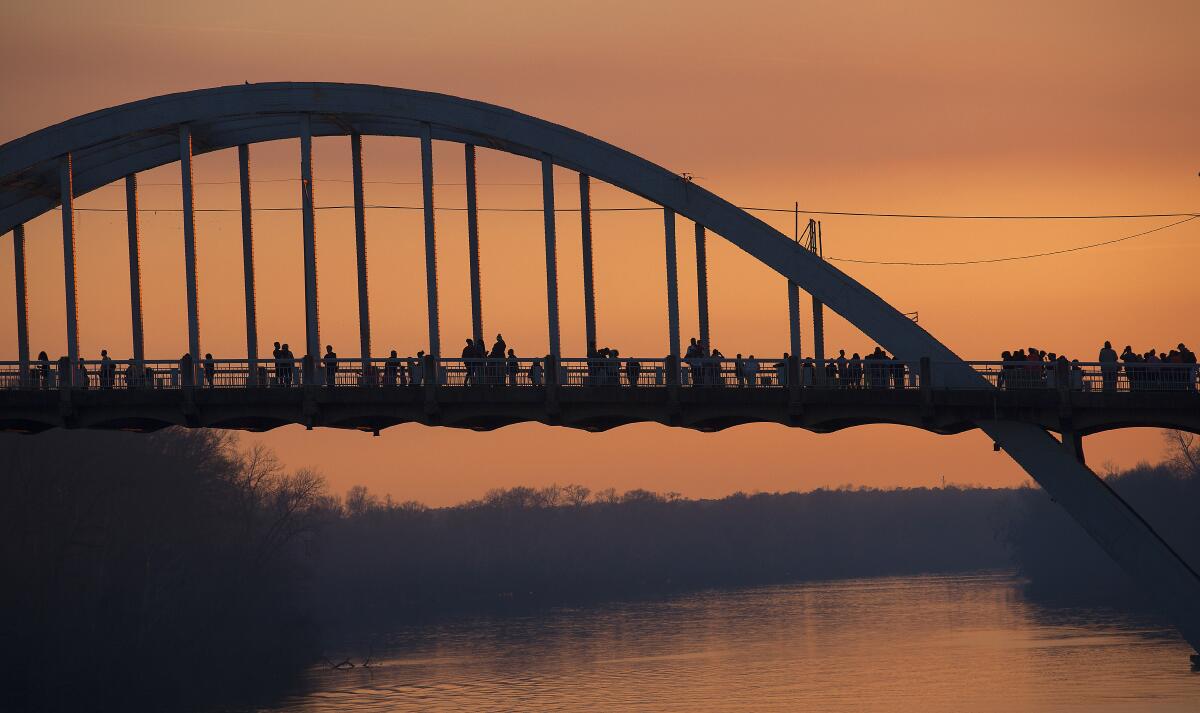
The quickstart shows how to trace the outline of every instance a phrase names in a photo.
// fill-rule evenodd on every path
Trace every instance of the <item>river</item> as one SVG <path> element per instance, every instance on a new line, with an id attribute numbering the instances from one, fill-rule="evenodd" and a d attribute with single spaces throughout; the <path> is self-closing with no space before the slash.
<path id="1" fill-rule="evenodd" d="M 669 599 L 553 609 L 534 615 L 462 618 L 399 630 L 374 643 L 370 666 L 348 670 L 312 669 L 300 693 L 267 710 L 312 713 L 330 711 L 780 711 L 1066 711 L 1151 713 L 1200 710 L 1200 674 L 1190 671 L 1189 648 L 1173 631 L 1104 610 L 1049 608 L 1028 602 L 1011 576 L 994 573 L 964 576 L 890 577 L 703 592 Z M 367 645 L 352 654 L 360 665 Z"/>

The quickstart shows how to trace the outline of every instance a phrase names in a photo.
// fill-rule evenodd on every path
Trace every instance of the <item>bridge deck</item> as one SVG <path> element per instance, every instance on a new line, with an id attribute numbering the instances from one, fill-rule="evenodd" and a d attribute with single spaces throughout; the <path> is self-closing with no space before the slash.
<path id="1" fill-rule="evenodd" d="M 485 430 L 521 422 L 536 422 L 599 431 L 630 423 L 647 422 L 711 431 L 746 423 L 768 422 L 829 433 L 851 426 L 880 423 L 905 425 L 947 435 L 975 428 L 982 421 L 1001 419 L 1033 423 L 1050 430 L 1085 435 L 1122 427 L 1143 426 L 1174 428 L 1200 433 L 1200 394 L 1192 391 L 1064 391 L 1048 389 L 909 389 L 769 388 L 473 386 L 307 387 L 281 388 L 65 389 L 0 391 L 0 430 L 35 432 L 55 427 L 154 430 L 172 425 L 261 431 L 289 424 L 374 431 L 406 422 Z"/>

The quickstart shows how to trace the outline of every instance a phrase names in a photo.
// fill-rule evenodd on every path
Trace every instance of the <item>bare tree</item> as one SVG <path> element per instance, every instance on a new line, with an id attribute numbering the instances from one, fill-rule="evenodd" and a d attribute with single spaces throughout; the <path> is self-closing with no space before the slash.
<path id="1" fill-rule="evenodd" d="M 1167 449 L 1167 463 L 1171 470 L 1181 477 L 1200 477 L 1200 445 L 1195 434 L 1190 433 L 1179 430 L 1167 430 L 1162 433 Z"/>

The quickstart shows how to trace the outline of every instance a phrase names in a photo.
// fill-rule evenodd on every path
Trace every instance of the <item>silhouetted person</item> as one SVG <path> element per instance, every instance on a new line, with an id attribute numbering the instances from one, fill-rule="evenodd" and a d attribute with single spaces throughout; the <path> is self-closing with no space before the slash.
<path id="1" fill-rule="evenodd" d="M 336 385 L 336 378 L 338 370 L 337 355 L 333 350 L 331 345 L 326 345 L 326 352 L 323 359 L 326 375 L 326 387 L 332 387 Z"/>
<path id="2" fill-rule="evenodd" d="M 204 379 L 208 388 L 213 388 L 215 384 L 215 372 L 216 368 L 214 359 L 211 353 L 206 353 L 203 361 Z"/>
<path id="3" fill-rule="evenodd" d="M 1141 369 L 1137 366 L 1141 361 L 1141 357 L 1133 351 L 1131 345 L 1126 345 L 1119 359 L 1124 363 L 1126 375 L 1130 390 L 1136 390 L 1140 388 L 1140 383 Z"/>
<path id="4" fill-rule="evenodd" d="M 81 357 L 77 366 L 78 372 L 77 387 L 85 390 L 89 388 L 90 384 L 90 378 L 85 359 Z"/>
<path id="5" fill-rule="evenodd" d="M 398 382 L 398 375 L 402 370 L 402 365 L 396 350 L 391 350 L 389 358 L 385 361 L 384 376 L 384 384 L 388 386 L 396 386 Z"/>
<path id="6" fill-rule="evenodd" d="M 1185 384 L 1185 388 L 1189 390 L 1197 390 L 1197 378 L 1199 374 L 1197 364 L 1197 355 L 1182 343 L 1177 346 L 1179 353 L 1179 359 L 1184 368 L 1181 371 Z"/>
<path id="7" fill-rule="evenodd" d="M 904 362 L 900 360 L 898 356 L 892 355 L 891 374 L 894 389 L 901 390 L 904 388 L 904 379 L 906 370 L 906 366 Z"/>
<path id="8" fill-rule="evenodd" d="M 466 338 L 466 345 L 462 351 L 462 357 L 464 364 L 465 372 L 463 385 L 466 386 L 470 385 L 475 380 L 476 362 L 475 364 L 476 350 L 474 340 L 470 338 Z"/>
<path id="9" fill-rule="evenodd" d="M 426 377 L 425 370 L 425 351 L 419 350 L 415 360 L 410 361 L 410 373 L 411 377 L 410 384 L 413 386 L 422 386 L 425 382 Z"/>
<path id="10" fill-rule="evenodd" d="M 849 364 L 849 381 L 850 387 L 856 389 L 861 388 L 863 376 L 863 361 L 859 354 L 856 352 L 852 354 Z"/>
<path id="11" fill-rule="evenodd" d="M 37 358 L 39 377 L 39 387 L 42 389 L 48 389 L 50 385 L 50 381 L 51 367 L 49 357 L 45 351 L 40 351 Z"/>
<path id="12" fill-rule="evenodd" d="M 513 386 L 518 385 L 519 363 L 513 349 L 508 349 L 505 365 L 508 378 L 508 385 Z"/>
<path id="13" fill-rule="evenodd" d="M 530 381 L 533 386 L 542 386 L 543 384 L 544 369 L 542 364 L 542 360 L 538 359 L 534 359 L 528 371 Z"/>
<path id="14" fill-rule="evenodd" d="M 746 376 L 745 363 L 741 353 L 737 353 L 735 357 L 734 367 L 736 383 L 738 387 L 744 387 L 746 384 Z"/>
<path id="15" fill-rule="evenodd" d="M 134 362 L 130 362 L 124 370 L 125 387 L 128 389 L 134 389 L 140 386 L 140 380 L 137 373 L 137 368 Z"/>
<path id="16" fill-rule="evenodd" d="M 282 365 L 283 351 L 280 342 L 275 341 L 273 351 L 273 385 L 278 386 L 283 385 L 283 363 Z"/>
<path id="17" fill-rule="evenodd" d="M 812 356 L 804 359 L 801 369 L 801 382 L 803 387 L 812 387 L 815 383 L 815 365 Z"/>
<path id="18" fill-rule="evenodd" d="M 70 385 L 72 380 L 71 373 L 71 366 L 69 358 L 64 355 L 57 360 L 56 376 L 58 388 L 66 387 Z"/>
<path id="19" fill-rule="evenodd" d="M 115 366 L 107 351 L 102 349 L 101 354 L 101 359 L 99 371 L 100 381 L 100 387 L 103 389 L 112 389 L 115 379 Z"/>
<path id="20" fill-rule="evenodd" d="M 295 357 L 288 344 L 284 343 L 281 347 L 280 353 L 281 375 L 281 382 L 283 386 L 289 387 L 293 384 L 295 369 Z"/>
<path id="21" fill-rule="evenodd" d="M 753 354 L 750 354 L 744 364 L 745 377 L 747 385 L 755 388 L 758 384 L 758 374 L 760 366 L 758 361 Z"/>
<path id="22" fill-rule="evenodd" d="M 1112 347 L 1110 341 L 1105 341 L 1103 348 L 1099 351 L 1098 360 L 1101 364 L 1102 383 L 1104 391 L 1115 391 L 1117 383 L 1119 369 L 1118 356 L 1116 352 Z"/>
<path id="23" fill-rule="evenodd" d="M 488 383 L 495 385 L 503 385 L 504 381 L 504 368 L 506 345 L 501 334 L 498 333 L 495 341 L 487 357 L 487 363 L 486 370 Z"/>
<path id="24" fill-rule="evenodd" d="M 724 377 L 724 371 L 722 362 L 725 358 L 719 349 L 713 348 L 710 358 L 712 362 L 712 380 L 715 386 L 721 387 L 725 386 Z"/>
<path id="25" fill-rule="evenodd" d="M 179 360 L 178 365 L 182 387 L 188 387 L 194 386 L 195 378 L 195 373 L 194 362 L 190 352 L 184 354 Z"/>
<path id="26" fill-rule="evenodd" d="M 631 387 L 637 387 L 639 382 L 642 368 L 640 362 L 634 359 L 628 359 L 625 364 L 626 376 L 628 382 Z"/>

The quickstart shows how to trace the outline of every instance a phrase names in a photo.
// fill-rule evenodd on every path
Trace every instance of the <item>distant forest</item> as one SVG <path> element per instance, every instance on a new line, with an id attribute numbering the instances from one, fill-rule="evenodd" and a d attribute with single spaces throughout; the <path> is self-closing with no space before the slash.
<path id="1" fill-rule="evenodd" d="M 0 588 L 0 710 L 146 709 L 211 706 L 213 693 L 248 697 L 260 693 L 263 680 L 286 680 L 320 658 L 326 642 L 446 612 L 506 609 L 619 597 L 659 596 L 688 590 L 818 579 L 1014 568 L 1026 577 L 1036 595 L 1133 607 L 1145 604 L 1120 571 L 1042 490 L 963 488 L 840 489 L 795 493 L 741 493 L 710 501 L 640 490 L 592 492 L 580 485 L 497 489 L 459 507 L 435 508 L 378 497 L 358 486 L 339 497 L 312 471 L 287 472 L 263 447 L 241 448 L 231 436 L 209 431 L 168 430 L 153 435 L 54 431 L 35 436 L 0 436 L 0 562 L 7 586 Z M 1172 432 L 1168 461 L 1107 478 L 1190 563 L 1200 562 L 1200 442 Z"/>

